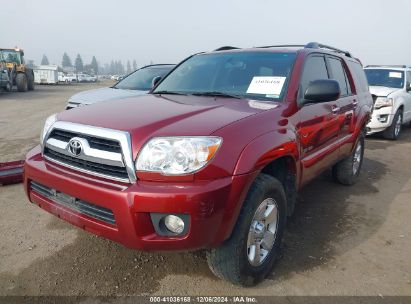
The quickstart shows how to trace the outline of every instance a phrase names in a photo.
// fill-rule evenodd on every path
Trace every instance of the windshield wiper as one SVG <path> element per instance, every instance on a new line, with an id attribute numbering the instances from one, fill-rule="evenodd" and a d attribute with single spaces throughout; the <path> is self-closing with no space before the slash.
<path id="1" fill-rule="evenodd" d="M 163 91 L 156 91 L 151 94 L 163 94 L 178 95 L 187 95 L 186 93 L 171 91 L 161 90 Z"/>
<path id="2" fill-rule="evenodd" d="M 231 94 L 216 91 L 212 91 L 210 92 L 195 92 L 191 93 L 192 95 L 199 96 L 209 96 L 224 97 L 240 99 L 244 98 L 244 97 L 239 95 Z"/>

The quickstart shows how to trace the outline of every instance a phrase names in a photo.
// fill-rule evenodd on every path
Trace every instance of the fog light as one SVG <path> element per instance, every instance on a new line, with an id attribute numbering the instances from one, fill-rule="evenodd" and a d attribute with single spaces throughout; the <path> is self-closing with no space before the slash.
<path id="1" fill-rule="evenodd" d="M 383 114 L 385 115 L 380 115 L 378 118 L 379 122 L 383 123 L 387 122 L 388 118 L 388 114 Z"/>
<path id="2" fill-rule="evenodd" d="M 164 223 L 167 229 L 176 234 L 181 234 L 184 230 L 184 222 L 180 217 L 173 215 L 167 215 L 164 220 Z"/>

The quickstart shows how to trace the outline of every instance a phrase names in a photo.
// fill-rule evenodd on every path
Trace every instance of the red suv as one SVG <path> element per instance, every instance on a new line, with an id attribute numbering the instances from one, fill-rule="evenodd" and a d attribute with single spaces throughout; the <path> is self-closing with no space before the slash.
<path id="1" fill-rule="evenodd" d="M 214 51 L 191 56 L 177 66 L 147 95 L 116 102 L 103 103 L 60 113 L 47 119 L 41 138 L 41 145 L 29 152 L 25 164 L 25 189 L 31 202 L 67 221 L 90 232 L 139 250 L 184 250 L 207 249 L 207 259 L 211 269 L 216 275 L 236 284 L 253 285 L 269 273 L 278 257 L 287 217 L 293 213 L 297 190 L 331 166 L 335 181 L 351 186 L 358 179 L 363 158 L 365 126 L 369 120 L 373 104 L 361 63 L 347 52 L 316 43 L 310 43 L 304 46 L 272 46 L 243 49 L 224 47 Z"/>

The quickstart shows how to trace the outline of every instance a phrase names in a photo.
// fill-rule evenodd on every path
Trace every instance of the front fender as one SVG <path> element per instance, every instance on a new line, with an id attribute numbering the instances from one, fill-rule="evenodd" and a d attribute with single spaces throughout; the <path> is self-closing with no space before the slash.
<path id="1" fill-rule="evenodd" d="M 299 151 L 297 138 L 295 132 L 288 129 L 278 129 L 262 135 L 256 138 L 245 147 L 237 161 L 234 171 L 234 175 L 239 175 L 261 170 L 272 161 L 281 157 L 290 156 L 297 162 L 299 159 Z M 296 166 L 297 171 L 296 173 L 299 177 L 299 166 Z"/>

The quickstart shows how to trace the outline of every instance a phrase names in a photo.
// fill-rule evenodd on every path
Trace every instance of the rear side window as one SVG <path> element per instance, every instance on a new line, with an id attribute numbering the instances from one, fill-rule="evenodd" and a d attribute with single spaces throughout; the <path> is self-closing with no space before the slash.
<path id="1" fill-rule="evenodd" d="M 307 91 L 308 86 L 312 81 L 322 79 L 329 79 L 324 56 L 309 56 L 306 61 L 301 78 L 299 95 L 299 99 L 303 99 L 306 89 Z"/>
<path id="2" fill-rule="evenodd" d="M 341 60 L 332 57 L 328 57 L 328 60 L 331 72 L 331 78 L 337 81 L 338 81 L 341 91 L 341 96 L 346 96 L 350 94 L 351 94 L 351 89 L 349 89 L 349 85 L 347 77 L 341 61 Z"/>
<path id="3" fill-rule="evenodd" d="M 364 92 L 368 92 L 369 90 L 367 78 L 366 79 L 365 73 L 362 66 L 359 62 L 349 61 L 348 60 L 348 65 L 350 69 L 352 75 L 355 82 L 355 88 L 356 86 L 357 93 Z"/>

